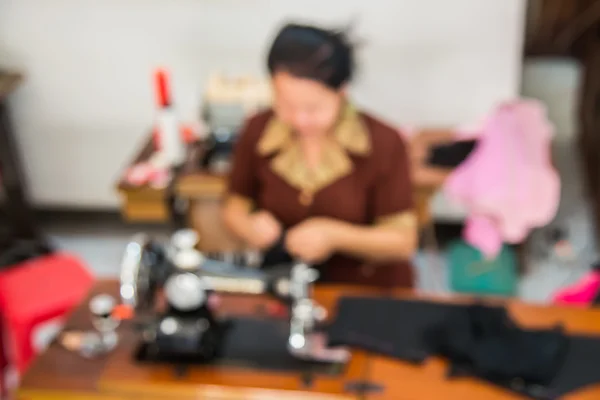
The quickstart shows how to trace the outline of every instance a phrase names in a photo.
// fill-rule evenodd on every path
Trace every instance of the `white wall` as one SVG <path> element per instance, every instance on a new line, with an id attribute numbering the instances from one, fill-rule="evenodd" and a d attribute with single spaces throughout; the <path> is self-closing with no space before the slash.
<path id="1" fill-rule="evenodd" d="M 557 128 L 553 143 L 553 161 L 561 177 L 561 197 L 558 212 L 551 226 L 562 228 L 567 233 L 576 254 L 579 265 L 589 265 L 599 259 L 593 214 L 585 189 L 577 141 L 578 123 L 578 106 L 582 81 L 582 66 L 573 60 L 548 58 L 526 60 L 523 72 L 523 96 L 539 99 L 547 105 L 549 118 Z"/>
<path id="2" fill-rule="evenodd" d="M 575 139 L 577 130 L 579 91 L 582 70 L 580 64 L 575 60 L 563 58 L 535 58 L 524 61 L 522 91 L 523 96 L 539 99 L 546 104 L 549 118 L 555 126 L 556 130 L 555 141 L 571 141 Z"/>
<path id="3" fill-rule="evenodd" d="M 557 216 L 558 220 L 571 217 L 575 212 L 587 207 L 585 197 L 579 153 L 577 145 L 579 91 L 582 77 L 582 68 L 576 61 L 568 59 L 555 59 L 550 58 L 528 60 L 524 63 L 522 96 L 539 99 L 546 104 L 549 118 L 555 126 L 555 135 L 553 143 L 553 161 L 561 176 L 561 201 Z"/>
<path id="4" fill-rule="evenodd" d="M 113 185 L 123 166 L 142 141 L 153 116 L 152 69 L 160 64 L 169 67 L 174 75 L 176 96 L 181 116 L 189 121 L 197 116 L 202 86 L 211 71 L 220 67 L 232 72 L 262 72 L 265 46 L 277 25 L 286 18 L 303 16 L 318 21 L 342 24 L 353 18 L 357 20 L 357 35 L 366 41 L 362 56 L 362 73 L 354 91 L 359 102 L 397 123 L 427 125 L 452 125 L 476 120 L 500 100 L 512 97 L 518 93 L 520 82 L 524 0 L 212 0 L 0 0 L 0 63 L 22 68 L 27 75 L 26 83 L 14 98 L 15 120 L 35 201 L 39 204 L 110 207 L 118 204 Z"/>

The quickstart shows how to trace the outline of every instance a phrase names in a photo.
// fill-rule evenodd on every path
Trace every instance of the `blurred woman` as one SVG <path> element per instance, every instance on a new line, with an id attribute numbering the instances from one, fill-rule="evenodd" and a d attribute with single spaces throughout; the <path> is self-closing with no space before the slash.
<path id="1" fill-rule="evenodd" d="M 273 109 L 262 112 L 247 121 L 236 146 L 224 209 L 224 220 L 229 229 L 250 246 L 267 251 L 278 243 L 294 258 L 313 264 L 320 269 L 322 281 L 394 287 L 411 287 L 413 282 L 410 260 L 417 246 L 417 221 L 412 202 L 412 192 L 407 147 L 397 130 L 371 115 L 354 107 L 348 96 L 348 88 L 354 73 L 354 50 L 345 34 L 316 27 L 292 24 L 284 27 L 277 35 L 269 51 L 267 63 L 274 93 Z"/>

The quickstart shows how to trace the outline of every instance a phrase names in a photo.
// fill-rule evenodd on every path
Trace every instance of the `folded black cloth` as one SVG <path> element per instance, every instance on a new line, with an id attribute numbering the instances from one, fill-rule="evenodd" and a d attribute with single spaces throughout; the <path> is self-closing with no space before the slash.
<path id="1" fill-rule="evenodd" d="M 467 376 L 482 379 L 494 385 L 536 400 L 555 400 L 566 394 L 587 386 L 600 383 L 600 337 L 566 336 L 560 326 L 544 330 L 533 330 L 523 329 L 514 322 L 504 307 L 479 304 L 473 305 L 461 305 L 391 298 L 347 297 L 339 300 L 336 316 L 327 329 L 330 345 L 350 346 L 405 361 L 418 363 L 433 355 L 440 355 L 450 360 L 449 377 Z"/>
<path id="2" fill-rule="evenodd" d="M 471 305 L 458 312 L 452 313 L 438 324 L 429 328 L 425 333 L 426 342 L 433 353 L 450 360 L 449 376 L 472 376 L 481 378 L 498 385 L 503 386 L 534 398 L 547 399 L 550 395 L 550 386 L 563 365 L 568 347 L 568 340 L 560 328 L 545 330 L 526 330 L 519 327 L 509 316 L 504 307 L 493 307 L 482 305 Z"/>
<path id="3" fill-rule="evenodd" d="M 584 388 L 588 386 L 600 384 L 600 344 L 600 338 L 588 336 L 573 335 L 568 338 L 568 349 L 562 367 L 547 389 L 549 393 L 554 394 L 557 398 L 573 391 Z"/>
<path id="4" fill-rule="evenodd" d="M 339 300 L 335 319 L 329 327 L 327 332 L 329 345 L 334 346 L 341 345 L 359 348 L 379 354 L 400 359 L 404 361 L 419 363 L 425 360 L 431 353 L 429 345 L 425 340 L 423 332 L 431 326 L 442 321 L 449 312 L 462 308 L 462 306 L 440 303 L 406 300 L 400 300 L 392 298 L 346 297 Z"/>
<path id="5" fill-rule="evenodd" d="M 567 336 L 567 349 L 562 363 L 558 371 L 550 383 L 543 385 L 527 383 L 518 377 L 510 380 L 486 379 L 489 383 L 535 400 L 557 400 L 570 393 L 600 384 L 600 349 L 600 337 L 574 336 Z M 469 371 L 462 371 L 456 365 L 450 373 L 456 377 L 463 376 L 473 376 Z"/>

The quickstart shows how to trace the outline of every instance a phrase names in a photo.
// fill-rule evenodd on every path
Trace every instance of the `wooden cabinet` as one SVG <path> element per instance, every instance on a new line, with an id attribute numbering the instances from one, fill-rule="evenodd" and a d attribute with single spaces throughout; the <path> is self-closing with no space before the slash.
<path id="1" fill-rule="evenodd" d="M 125 177 L 126 171 L 116 186 L 121 202 L 121 212 L 124 220 L 128 222 L 155 223 L 166 223 L 170 220 L 169 199 L 170 187 L 162 188 L 151 187 L 150 185 L 144 185 L 138 186 L 128 183 Z M 128 167 L 132 166 L 149 158 L 153 152 L 152 141 L 148 140 Z"/>
<path id="2" fill-rule="evenodd" d="M 121 197 L 121 212 L 125 221 L 130 222 L 156 222 L 160 223 L 169 221 L 170 215 L 168 205 L 168 199 L 166 191 L 149 188 L 140 188 L 139 190 L 127 189 L 120 189 L 119 193 Z"/>

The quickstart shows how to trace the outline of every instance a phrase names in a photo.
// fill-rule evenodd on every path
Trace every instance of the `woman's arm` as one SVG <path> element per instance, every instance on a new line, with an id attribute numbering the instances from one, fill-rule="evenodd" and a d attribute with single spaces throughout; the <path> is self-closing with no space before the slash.
<path id="1" fill-rule="evenodd" d="M 397 219 L 393 223 L 370 226 L 361 226 L 329 218 L 318 217 L 309 219 L 292 228 L 286 235 L 286 246 L 290 254 L 308 262 L 322 262 L 334 253 L 342 253 L 355 256 L 370 261 L 386 261 L 410 259 L 416 250 L 417 244 L 417 231 L 415 217 L 405 213 L 405 217 Z"/>
<path id="2" fill-rule="evenodd" d="M 337 251 L 372 261 L 406 260 L 412 258 L 416 251 L 418 243 L 418 237 L 416 223 L 411 227 L 407 226 L 401 229 L 381 226 L 361 226 L 340 222 L 333 239 L 334 245 Z"/>
<path id="3" fill-rule="evenodd" d="M 229 195 L 225 200 L 222 212 L 223 221 L 228 229 L 237 237 L 246 243 L 252 244 L 253 232 L 252 224 L 250 216 L 251 208 L 251 204 L 244 198 L 234 195 Z"/>
<path id="4" fill-rule="evenodd" d="M 236 236 L 251 247 L 264 248 L 279 238 L 281 229 L 278 222 L 270 214 L 263 212 L 254 212 L 253 203 L 257 197 L 258 185 L 256 149 L 258 139 L 269 117 L 269 113 L 261 113 L 249 119 L 241 131 L 233 153 L 232 168 L 229 174 L 227 193 L 222 210 L 222 216 L 225 226 Z"/>

